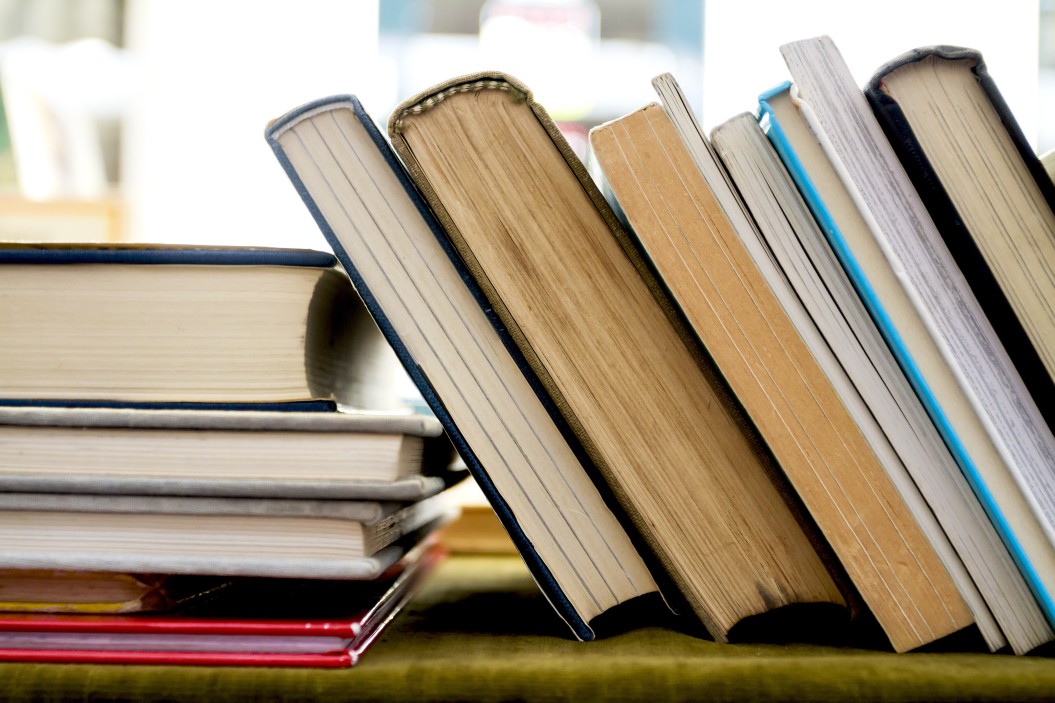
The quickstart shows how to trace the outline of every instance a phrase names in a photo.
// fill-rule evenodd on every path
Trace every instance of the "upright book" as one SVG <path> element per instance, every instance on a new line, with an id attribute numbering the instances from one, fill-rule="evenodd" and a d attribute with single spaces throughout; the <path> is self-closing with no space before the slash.
<path id="1" fill-rule="evenodd" d="M 301 106 L 268 126 L 266 138 L 390 343 L 444 427 L 505 526 L 544 593 L 579 639 L 593 639 L 592 620 L 620 603 L 656 591 L 656 584 L 632 542 L 590 477 L 582 456 L 566 438 L 564 424 L 496 317 L 492 314 L 376 126 L 353 96 L 336 96 Z"/>
<path id="2" fill-rule="evenodd" d="M 936 427 L 842 267 L 801 193 L 753 114 L 744 114 L 717 126 L 712 133 L 713 144 L 750 211 L 769 252 L 815 324 L 862 401 L 854 417 L 888 464 L 903 467 L 904 479 L 913 485 L 899 487 L 918 522 L 924 527 L 975 614 L 977 624 L 993 648 L 999 648 L 1005 636 L 1015 652 L 1025 653 L 1054 636 L 1012 559 Z M 767 116 L 764 123 L 771 132 L 781 127 Z M 933 538 L 935 529 L 947 536 L 948 547 L 940 547 L 943 537 Z M 977 595 L 963 585 L 965 578 L 977 585 Z M 975 599 L 985 598 L 981 608 Z"/>
<path id="3" fill-rule="evenodd" d="M 131 244 L 93 245 L 6 244 L 0 252 L 0 404 L 237 404 L 314 403 L 314 407 L 347 406 L 391 411 L 398 407 L 398 363 L 331 254 L 309 250 Z"/>
<path id="4" fill-rule="evenodd" d="M 975 619 L 932 543 L 948 544 L 937 525 L 926 535 L 901 494 L 915 487 L 888 453 L 882 455 L 859 423 L 868 411 L 852 412 L 860 403 L 838 363 L 768 252 L 726 177 L 724 168 L 691 115 L 671 113 L 654 102 L 590 131 L 590 144 L 610 192 L 633 235 L 755 425 L 896 650 L 914 649 L 969 626 Z"/>
<path id="5" fill-rule="evenodd" d="M 795 152 L 810 159 L 804 171 L 824 175 L 813 183 L 826 192 L 821 199 L 829 207 L 817 209 L 834 249 L 938 426 L 1045 611 L 1049 621 L 1054 623 L 1055 554 L 1048 527 L 1023 479 L 1024 469 L 1043 482 L 1050 433 L 930 218 L 831 39 L 821 38 L 791 44 L 781 49 L 796 81 L 779 119 L 788 134 L 795 128 Z"/>
<path id="6" fill-rule="evenodd" d="M 237 579 L 212 599 L 165 614 L 99 616 L 19 614 L 0 615 L 0 661 L 216 666 L 263 666 L 341 668 L 354 666 L 416 593 L 445 555 L 441 547 L 426 543 L 370 581 L 314 581 L 282 579 Z"/>
<path id="7" fill-rule="evenodd" d="M 732 627 L 746 617 L 795 602 L 843 603 L 843 597 L 780 487 L 779 471 L 690 335 L 658 294 L 659 287 L 583 166 L 548 115 L 522 83 L 502 73 L 484 73 L 454 79 L 415 96 L 398 107 L 389 120 L 389 133 L 396 149 L 477 282 L 647 544 L 690 607 L 717 640 L 725 642 Z"/>
<path id="8" fill-rule="evenodd" d="M 874 112 L 940 232 L 1049 426 L 1055 426 L 1055 210 L 1055 187 L 1000 92 L 979 52 L 960 47 L 934 46 L 907 52 L 881 67 L 864 90 Z"/>

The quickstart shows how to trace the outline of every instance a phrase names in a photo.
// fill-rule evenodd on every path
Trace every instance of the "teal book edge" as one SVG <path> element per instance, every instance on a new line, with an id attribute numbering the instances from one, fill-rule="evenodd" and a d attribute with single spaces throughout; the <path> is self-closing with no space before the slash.
<path id="1" fill-rule="evenodd" d="M 959 437 L 853 254 L 780 124 L 768 102 L 774 96 L 789 90 L 791 82 L 785 82 L 759 96 L 758 120 L 817 221 L 828 242 L 886 342 L 982 505 L 1037 600 L 1048 622 L 1055 627 L 1055 599 L 1043 586 L 1034 568 L 994 499 L 972 458 Z"/>

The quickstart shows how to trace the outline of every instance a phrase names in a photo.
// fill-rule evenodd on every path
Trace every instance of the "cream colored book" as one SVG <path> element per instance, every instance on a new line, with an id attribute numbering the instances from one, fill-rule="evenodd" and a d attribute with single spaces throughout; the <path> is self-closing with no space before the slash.
<path id="1" fill-rule="evenodd" d="M 711 151 L 695 155 L 662 105 L 651 104 L 591 131 L 590 144 L 611 192 L 643 250 L 752 420 L 896 650 L 905 652 L 972 625 L 975 619 L 949 574 L 816 356 L 822 345 L 810 345 L 803 336 L 817 333 L 786 285 L 776 293 L 780 275 L 734 195 L 722 202 L 716 192 L 721 188 L 733 195 Z M 702 158 L 710 159 L 711 180 L 697 164 Z M 826 358 L 829 367 L 837 368 L 837 360 Z"/>

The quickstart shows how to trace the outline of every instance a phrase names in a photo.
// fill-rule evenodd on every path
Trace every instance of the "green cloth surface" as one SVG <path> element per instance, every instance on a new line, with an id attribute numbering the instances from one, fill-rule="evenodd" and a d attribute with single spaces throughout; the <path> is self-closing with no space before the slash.
<path id="1" fill-rule="evenodd" d="M 961 653 L 896 654 L 869 650 L 801 645 L 722 645 L 677 631 L 668 617 L 664 626 L 641 626 L 588 643 L 575 642 L 535 586 L 520 559 L 512 556 L 454 556 L 444 563 L 415 600 L 355 668 L 341 670 L 33 664 L 0 664 L 0 697 L 4 700 L 109 700 L 338 701 L 346 700 L 469 701 L 509 700 L 654 701 L 701 700 L 859 700 L 904 701 L 1055 700 L 1055 659 L 1036 656 L 1018 657 L 1007 654 Z"/>

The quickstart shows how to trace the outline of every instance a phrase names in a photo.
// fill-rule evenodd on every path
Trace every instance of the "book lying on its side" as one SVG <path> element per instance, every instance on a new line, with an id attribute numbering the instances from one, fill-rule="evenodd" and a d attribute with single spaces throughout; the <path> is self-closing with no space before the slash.
<path id="1" fill-rule="evenodd" d="M 920 528 L 888 470 L 894 470 L 876 452 L 847 403 L 851 399 L 842 370 L 770 256 L 694 116 L 652 103 L 590 131 L 590 144 L 611 198 L 626 219 L 627 228 L 670 291 L 671 295 L 756 427 L 857 589 L 898 652 L 914 649 L 972 625 L 974 618 L 927 535 Z M 656 79 L 675 94 L 664 103 L 685 104 L 672 76 Z M 945 538 L 936 526 L 933 535 Z"/>
<path id="2" fill-rule="evenodd" d="M 81 570 L 234 576 L 260 576 L 329 579 L 372 579 L 411 548 L 457 515 L 457 507 L 450 504 L 445 493 L 410 504 L 361 501 L 54 494 L 0 493 L 0 568 Z"/>
<path id="3" fill-rule="evenodd" d="M 416 500 L 436 493 L 467 475 L 453 464 L 454 452 L 438 421 L 431 416 L 378 413 L 242 411 L 106 408 L 0 407 L 0 490 L 5 491 L 74 493 L 182 495 L 389 500 Z"/>
<path id="4" fill-rule="evenodd" d="M 1055 550 L 1045 521 L 1039 518 L 1017 479 L 1021 469 L 1044 459 L 1049 432 L 965 281 L 836 48 L 825 38 L 796 43 L 782 49 L 796 83 L 783 107 L 772 105 L 804 168 L 813 180 L 824 208 L 810 204 L 843 265 L 873 317 L 1023 573 L 1051 625 L 1055 622 Z M 836 116 L 853 116 L 852 125 L 843 125 Z M 808 200 L 818 200 L 810 189 L 802 189 Z"/>
<path id="5" fill-rule="evenodd" d="M 716 127 L 711 138 L 759 227 L 767 247 L 843 369 L 862 402 L 856 416 L 859 425 L 870 432 L 870 441 L 891 457 L 909 485 L 898 487 L 934 544 L 947 543 L 938 552 L 970 604 L 979 627 L 994 649 L 1003 643 L 1002 629 L 1016 652 L 1025 652 L 1053 637 L 1026 584 L 959 467 L 837 259 L 801 194 L 754 116 L 746 114 Z M 767 116 L 768 93 L 761 98 L 763 121 L 771 132 L 781 127 Z M 978 590 L 964 588 L 964 580 L 973 581 Z"/>
<path id="6" fill-rule="evenodd" d="M 744 618 L 794 603 L 843 603 L 843 596 L 778 485 L 780 472 L 691 337 L 654 295 L 659 286 L 632 248 L 609 206 L 556 126 L 522 83 L 499 72 L 457 78 L 418 94 L 395 109 L 388 128 L 395 147 L 485 296 L 584 446 L 622 508 L 684 600 L 718 641 L 727 641 L 730 629 Z"/>
<path id="7" fill-rule="evenodd" d="M 102 614 L 136 613 L 169 610 L 212 595 L 231 583 L 230 578 L 209 576 L 46 569 L 18 569 L 0 568 L 0 612 L 22 612 Z"/>
<path id="8" fill-rule="evenodd" d="M 588 472 L 586 458 L 501 323 L 495 317 L 377 127 L 353 96 L 334 96 L 299 107 L 268 126 L 266 136 L 277 157 L 365 301 L 367 307 L 458 450 L 550 602 L 579 639 L 593 639 L 590 621 L 621 603 L 658 590 L 653 577 Z"/>
<path id="9" fill-rule="evenodd" d="M 0 614 L 0 661 L 19 661 L 122 664 L 325 667 L 332 668 L 353 667 L 419 589 L 445 554 L 440 547 L 424 545 L 370 581 L 312 581 L 281 579 L 235 579 L 227 589 L 201 605 L 163 614 L 93 616 L 78 615 Z"/>
<path id="10" fill-rule="evenodd" d="M 378 410 L 397 410 L 399 405 L 399 365 L 331 253 L 310 250 L 134 244 L 106 245 L 0 244 L 0 329 L 0 403 L 199 404 L 315 402 Z"/>

